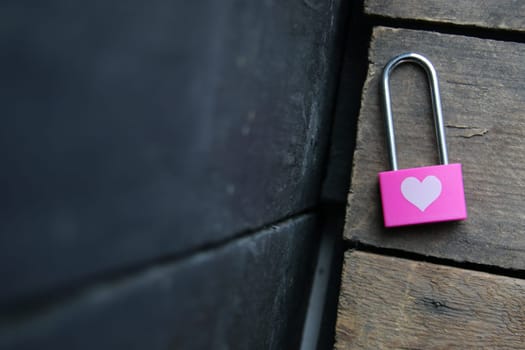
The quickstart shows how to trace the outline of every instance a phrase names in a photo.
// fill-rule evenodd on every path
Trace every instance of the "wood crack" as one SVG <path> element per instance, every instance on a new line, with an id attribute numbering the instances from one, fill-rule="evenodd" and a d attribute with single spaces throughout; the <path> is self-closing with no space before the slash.
<path id="1" fill-rule="evenodd" d="M 450 124 L 446 124 L 446 127 L 452 129 L 465 130 L 463 131 L 465 132 L 451 135 L 449 136 L 456 137 L 471 138 L 477 136 L 483 136 L 488 133 L 489 129 L 475 126 L 471 126 L 459 124 L 452 124 L 448 123 Z"/>

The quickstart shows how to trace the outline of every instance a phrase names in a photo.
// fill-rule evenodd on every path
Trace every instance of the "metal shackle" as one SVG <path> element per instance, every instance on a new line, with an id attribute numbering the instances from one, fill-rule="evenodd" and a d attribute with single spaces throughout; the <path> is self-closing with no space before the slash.
<path id="1" fill-rule="evenodd" d="M 390 165 L 392 170 L 398 170 L 394 129 L 390 91 L 390 77 L 393 70 L 401 64 L 407 62 L 414 63 L 423 68 L 426 73 L 429 82 L 437 143 L 438 147 L 440 162 L 444 165 L 448 164 L 448 155 L 445 136 L 440 93 L 439 89 L 437 73 L 431 62 L 425 56 L 412 52 L 402 54 L 391 59 L 386 65 L 382 73 L 381 84 L 382 106 L 385 116 Z"/>

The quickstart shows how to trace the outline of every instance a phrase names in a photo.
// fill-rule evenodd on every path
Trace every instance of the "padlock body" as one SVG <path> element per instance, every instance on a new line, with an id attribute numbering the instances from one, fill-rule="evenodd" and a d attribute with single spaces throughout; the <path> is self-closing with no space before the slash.
<path id="1" fill-rule="evenodd" d="M 391 171 L 379 172 L 379 180 L 385 227 L 391 227 L 429 223 L 446 221 L 463 220 L 467 218 L 467 213 L 464 192 L 461 164 L 448 164 Z"/>

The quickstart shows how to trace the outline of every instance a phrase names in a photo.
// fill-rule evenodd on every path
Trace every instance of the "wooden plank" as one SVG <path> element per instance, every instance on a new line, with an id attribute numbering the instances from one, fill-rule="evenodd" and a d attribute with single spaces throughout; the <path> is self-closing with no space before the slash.
<path id="1" fill-rule="evenodd" d="M 525 91 L 522 77 L 525 76 L 525 45 L 428 32 L 380 27 L 374 29 L 369 56 L 370 66 L 363 93 L 350 194 L 344 238 L 376 246 L 399 249 L 438 257 L 525 270 L 525 213 L 523 209 L 525 201 Z M 466 198 L 469 218 L 464 222 L 419 226 L 387 230 L 383 228 L 377 173 L 388 169 L 385 130 L 379 104 L 378 78 L 383 67 L 390 58 L 405 51 L 415 51 L 426 55 L 434 63 L 439 74 L 450 161 L 462 163 Z M 406 63 L 395 71 L 392 78 L 392 95 L 400 168 L 421 166 L 438 162 L 426 79 L 421 69 Z"/>
<path id="2" fill-rule="evenodd" d="M 302 325 L 317 251 L 316 218 L 312 215 L 306 215 L 286 222 L 243 239 L 237 240 L 218 249 L 198 254 L 182 261 L 155 266 L 131 276 L 98 284 L 76 296 L 47 306 L 28 314 L 16 314 L 12 320 L 2 314 L 0 318 L 0 348 L 4 350 L 77 349 L 153 349 L 299 349 Z"/>
<path id="3" fill-rule="evenodd" d="M 346 252 L 336 331 L 336 349 L 522 349 L 525 343 L 525 281 L 496 275 L 360 252 Z"/>
<path id="4" fill-rule="evenodd" d="M 332 56 L 340 16 L 338 0 L 313 6 L 308 2 L 257 2 L 249 5 L 230 0 L 190 3 L 162 0 L 144 1 L 76 1 L 75 5 L 55 0 L 42 5 L 39 1 L 10 2 L 2 7 L 1 76 L 2 151 L 0 155 L 2 192 L 0 196 L 0 279 L 0 304 L 7 304 L 98 278 L 102 275 L 162 257 L 186 254 L 313 207 L 319 197 L 323 158 L 331 110 Z"/>
<path id="5" fill-rule="evenodd" d="M 365 13 L 372 15 L 415 20 L 473 26 L 494 29 L 498 29 L 513 30 L 523 32 L 525 31 L 525 23 L 523 19 L 525 16 L 525 4 L 523 1 L 507 0 L 481 0 L 477 1 L 463 0 L 450 1 L 436 0 L 419 1 L 417 0 L 366 0 L 364 7 Z"/>

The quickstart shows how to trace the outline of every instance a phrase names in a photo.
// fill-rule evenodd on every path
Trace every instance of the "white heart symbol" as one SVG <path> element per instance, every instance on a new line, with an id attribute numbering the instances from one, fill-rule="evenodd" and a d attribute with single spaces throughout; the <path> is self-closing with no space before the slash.
<path id="1" fill-rule="evenodd" d="M 408 177 L 404 179 L 401 185 L 401 192 L 406 199 L 420 210 L 424 212 L 428 206 L 434 202 L 441 194 L 442 186 L 441 181 L 435 176 L 427 176 L 421 183 L 416 177 Z"/>

